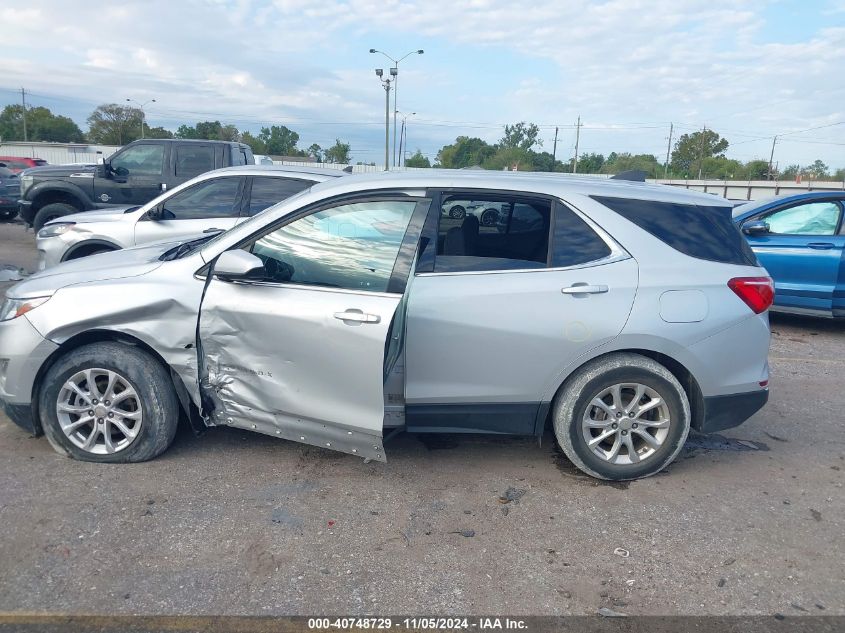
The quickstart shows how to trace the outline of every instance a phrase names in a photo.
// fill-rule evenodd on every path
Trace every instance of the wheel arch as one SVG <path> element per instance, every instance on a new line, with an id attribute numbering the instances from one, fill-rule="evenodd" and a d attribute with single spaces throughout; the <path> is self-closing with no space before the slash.
<path id="1" fill-rule="evenodd" d="M 94 205 L 84 191 L 72 184 L 68 183 L 63 183 L 59 185 L 53 183 L 49 186 L 34 190 L 31 195 L 33 213 L 37 213 L 40 209 L 49 204 L 56 203 L 64 203 L 69 204 L 75 207 L 80 211 L 89 210 L 95 208 Z"/>
<path id="2" fill-rule="evenodd" d="M 73 247 L 63 254 L 61 261 L 63 262 L 85 256 L 91 253 L 84 252 L 92 249 L 105 247 L 111 250 L 120 250 L 124 247 L 105 239 L 95 238 L 74 245 Z"/>
<path id="3" fill-rule="evenodd" d="M 578 365 L 573 367 L 557 387 L 551 400 L 544 413 L 545 419 L 538 427 L 538 434 L 544 433 L 546 428 L 551 424 L 553 405 L 566 385 L 578 371 L 588 364 L 605 357 L 617 354 L 628 353 L 638 354 L 651 359 L 665 367 L 679 382 L 683 388 L 689 400 L 691 415 L 691 427 L 696 430 L 701 429 L 705 411 L 704 397 L 700 386 L 692 371 L 683 363 L 675 358 L 665 353 L 651 349 L 635 347 L 625 347 L 604 351 L 586 358 L 582 358 Z"/>
<path id="4" fill-rule="evenodd" d="M 115 342 L 136 347 L 143 350 L 149 354 L 168 371 L 182 410 L 186 415 L 194 432 L 198 433 L 205 429 L 198 412 L 182 382 L 162 356 L 152 347 L 141 339 L 126 333 L 103 329 L 94 329 L 85 331 L 72 336 L 60 344 L 40 367 L 33 382 L 31 397 L 33 420 L 38 436 L 43 432 L 40 420 L 39 397 L 44 377 L 52 366 L 61 358 L 68 353 L 85 345 L 102 342 Z"/>

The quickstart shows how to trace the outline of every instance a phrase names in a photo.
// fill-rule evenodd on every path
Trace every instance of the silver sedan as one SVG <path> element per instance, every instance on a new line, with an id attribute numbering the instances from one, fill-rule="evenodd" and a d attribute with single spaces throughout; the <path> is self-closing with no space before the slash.
<path id="1" fill-rule="evenodd" d="M 583 472 L 606 479 L 632 479 L 660 472 L 679 453 L 691 428 L 708 433 L 738 425 L 762 407 L 768 398 L 768 310 L 773 298 L 772 283 L 732 223 L 728 201 L 669 187 L 572 177 L 428 170 L 419 172 L 342 178 L 319 184 L 213 238 L 145 246 L 70 261 L 13 286 L 0 312 L 0 396 L 11 419 L 73 458 L 99 462 L 137 462 L 157 457 L 172 443 L 181 412 L 197 430 L 222 424 L 377 460 L 385 460 L 384 440 L 393 432 L 540 435 L 551 428 L 564 452 Z M 473 215 L 455 219 L 442 211 L 454 200 L 472 199 L 497 206 L 503 215 L 494 227 L 483 227 Z"/>

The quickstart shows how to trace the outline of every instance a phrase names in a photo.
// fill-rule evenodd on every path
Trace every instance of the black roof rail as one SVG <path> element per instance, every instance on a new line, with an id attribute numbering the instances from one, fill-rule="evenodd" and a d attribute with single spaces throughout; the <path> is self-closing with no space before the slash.
<path id="1" fill-rule="evenodd" d="M 610 179 L 638 182 L 645 182 L 647 174 L 647 172 L 640 170 L 626 170 L 610 177 Z"/>

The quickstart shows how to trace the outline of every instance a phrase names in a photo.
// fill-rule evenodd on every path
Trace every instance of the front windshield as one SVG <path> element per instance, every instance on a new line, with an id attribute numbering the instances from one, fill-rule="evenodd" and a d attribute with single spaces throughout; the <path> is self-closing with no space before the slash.
<path id="1" fill-rule="evenodd" d="M 235 227 L 239 230 L 243 227 L 252 227 L 256 229 L 261 227 L 264 220 L 264 217 L 267 212 L 278 208 L 282 205 L 292 204 L 295 208 L 299 199 L 312 191 L 313 186 L 297 193 L 283 200 L 276 204 L 261 211 Z M 222 232 L 201 244 L 202 247 L 212 246 L 227 232 Z"/>

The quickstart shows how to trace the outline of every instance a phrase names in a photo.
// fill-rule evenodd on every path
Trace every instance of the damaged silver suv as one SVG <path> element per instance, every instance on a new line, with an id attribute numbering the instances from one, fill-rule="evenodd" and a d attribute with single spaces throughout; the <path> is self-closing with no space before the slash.
<path id="1" fill-rule="evenodd" d="M 181 416 L 199 432 L 208 426 L 227 425 L 384 461 L 383 439 L 391 430 L 540 435 L 550 426 L 564 452 L 584 472 L 606 479 L 634 479 L 660 471 L 678 454 L 691 428 L 711 432 L 739 424 L 762 407 L 768 398 L 768 310 L 773 285 L 731 221 L 729 203 L 711 196 L 638 183 L 528 174 L 430 172 L 351 177 L 318 184 L 218 236 L 97 255 L 62 264 L 12 287 L 0 313 L 0 396 L 11 419 L 73 458 L 104 462 L 135 462 L 153 458 L 169 447 Z M 471 213 L 456 218 L 442 210 L 469 198 L 500 210 L 498 221 L 486 227 Z"/>

